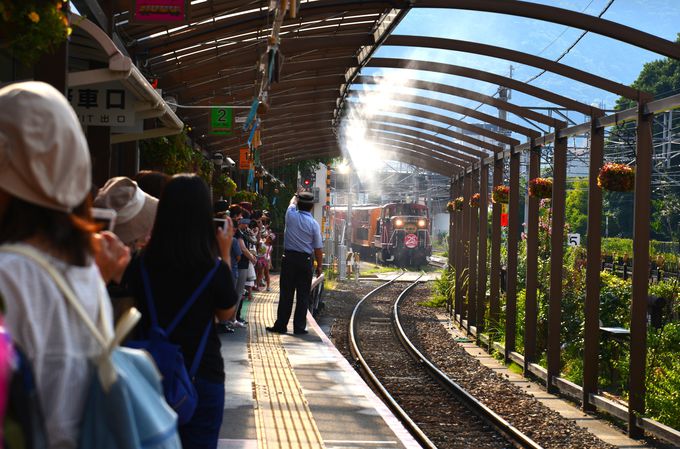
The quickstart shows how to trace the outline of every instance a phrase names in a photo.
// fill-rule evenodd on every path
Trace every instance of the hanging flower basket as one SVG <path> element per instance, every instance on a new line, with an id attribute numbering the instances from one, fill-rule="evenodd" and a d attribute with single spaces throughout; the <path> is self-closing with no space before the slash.
<path id="1" fill-rule="evenodd" d="M 452 200 L 448 202 L 446 207 L 448 212 L 451 213 L 453 213 L 455 210 L 455 205 L 453 200 Z"/>
<path id="2" fill-rule="evenodd" d="M 629 192 L 634 190 L 635 173 L 633 168 L 624 164 L 610 163 L 606 163 L 600 170 L 598 177 L 598 186 L 603 189 L 611 191 L 624 192 Z"/>
<path id="3" fill-rule="evenodd" d="M 494 203 L 505 204 L 509 203 L 509 196 L 510 190 L 509 186 L 505 185 L 498 185 L 493 188 L 492 195 L 492 200 Z"/>
<path id="4" fill-rule="evenodd" d="M 15 58 L 27 66 L 34 64 L 43 54 L 53 51 L 61 45 L 70 35 L 72 31 L 67 16 L 62 10 L 65 0 L 41 0 L 7 1 L 2 0 L 0 4 L 0 41 L 4 41 L 2 46 L 10 51 Z"/>
<path id="5" fill-rule="evenodd" d="M 463 197 L 461 196 L 462 197 L 458 197 L 453 200 L 453 206 L 454 210 L 459 211 L 460 211 L 463 209 L 464 203 L 465 202 Z"/>
<path id="6" fill-rule="evenodd" d="M 547 199 L 552 197 L 552 186 L 553 184 L 552 179 L 546 178 L 534 178 L 529 181 L 529 195 L 541 199 Z"/>
<path id="7" fill-rule="evenodd" d="M 469 203 L 470 207 L 479 207 L 480 203 L 480 193 L 476 193 L 471 196 Z"/>

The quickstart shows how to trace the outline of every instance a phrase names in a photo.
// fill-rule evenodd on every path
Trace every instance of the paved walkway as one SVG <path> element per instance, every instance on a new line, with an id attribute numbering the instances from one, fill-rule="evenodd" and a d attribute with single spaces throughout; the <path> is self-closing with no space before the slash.
<path id="1" fill-rule="evenodd" d="M 218 449 L 275 449 L 304 448 L 315 449 L 382 448 L 407 449 L 420 447 L 380 400 L 374 394 L 308 315 L 308 335 L 276 334 L 267 332 L 264 327 L 273 323 L 278 299 L 278 291 L 257 293 L 253 302 L 248 303 L 247 317 L 250 322 L 247 329 L 237 329 L 235 333 L 222 335 L 222 350 L 227 374 L 225 412 Z"/>

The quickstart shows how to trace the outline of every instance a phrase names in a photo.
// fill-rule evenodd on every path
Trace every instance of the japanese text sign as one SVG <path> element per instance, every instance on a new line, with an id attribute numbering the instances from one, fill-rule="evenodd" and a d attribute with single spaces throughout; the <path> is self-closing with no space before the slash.
<path id="1" fill-rule="evenodd" d="M 248 148 L 242 148 L 240 149 L 239 160 L 239 169 L 244 170 L 249 170 L 250 168 L 250 161 L 249 154 L 250 152 Z"/>
<path id="2" fill-rule="evenodd" d="M 139 22 L 146 22 L 179 23 L 187 21 L 187 0 L 135 0 L 134 5 L 134 11 L 133 20 Z"/>
<path id="3" fill-rule="evenodd" d="M 99 84 L 68 89 L 67 98 L 78 116 L 80 123 L 84 126 L 92 125 L 97 126 L 126 127 L 134 125 L 135 121 L 135 98 L 117 82 Z"/>

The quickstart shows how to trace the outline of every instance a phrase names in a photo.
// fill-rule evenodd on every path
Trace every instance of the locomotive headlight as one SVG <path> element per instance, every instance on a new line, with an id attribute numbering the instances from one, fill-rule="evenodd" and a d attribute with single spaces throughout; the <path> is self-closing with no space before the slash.
<path id="1" fill-rule="evenodd" d="M 420 219 L 418 222 L 418 226 L 422 228 L 426 226 L 426 221 L 424 219 Z"/>
<path id="2" fill-rule="evenodd" d="M 403 226 L 403 220 L 401 219 L 396 219 L 395 221 L 395 225 L 396 227 L 400 227 Z"/>

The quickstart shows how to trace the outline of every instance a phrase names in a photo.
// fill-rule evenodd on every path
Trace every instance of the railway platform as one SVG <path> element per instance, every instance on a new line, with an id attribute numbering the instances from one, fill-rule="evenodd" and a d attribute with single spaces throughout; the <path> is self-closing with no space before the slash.
<path id="1" fill-rule="evenodd" d="M 220 335 L 226 375 L 225 409 L 218 449 L 287 449 L 299 448 L 320 449 L 381 448 L 408 449 L 421 447 L 391 412 L 364 382 L 350 364 L 334 346 L 314 319 L 308 314 L 308 335 L 293 335 L 291 322 L 288 334 L 269 333 L 264 328 L 274 322 L 278 300 L 278 276 L 272 276 L 272 292 L 257 292 L 253 301 L 246 302 L 248 326 L 233 333 Z M 449 326 L 454 338 L 458 337 L 463 347 L 483 364 L 500 373 L 541 402 L 613 446 L 621 448 L 652 449 L 645 442 L 628 438 L 619 430 L 582 412 L 572 404 L 548 393 L 542 388 L 510 370 L 471 342 L 465 343 L 465 334 Z"/>
<path id="2" fill-rule="evenodd" d="M 332 344 L 314 320 L 308 315 L 308 335 L 268 333 L 264 328 L 274 322 L 278 297 L 278 288 L 273 288 L 271 292 L 258 292 L 248 306 L 247 315 L 249 323 L 247 329 L 237 329 L 235 333 L 221 335 L 226 377 L 225 410 L 218 449 L 352 448 L 420 448 L 418 444 L 367 386 L 346 360 Z M 278 276 L 271 285 L 278 287 Z"/>

